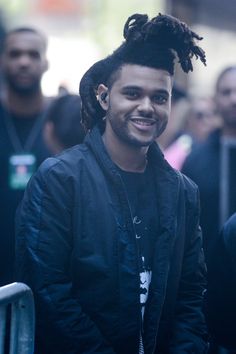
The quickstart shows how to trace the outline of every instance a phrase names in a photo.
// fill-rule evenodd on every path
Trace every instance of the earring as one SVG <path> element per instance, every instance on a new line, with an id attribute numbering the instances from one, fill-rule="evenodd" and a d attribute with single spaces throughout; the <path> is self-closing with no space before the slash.
<path id="1" fill-rule="evenodd" d="M 102 101 L 105 102 L 106 102 L 107 92 L 105 92 L 101 93 L 101 97 L 100 95 Z"/>

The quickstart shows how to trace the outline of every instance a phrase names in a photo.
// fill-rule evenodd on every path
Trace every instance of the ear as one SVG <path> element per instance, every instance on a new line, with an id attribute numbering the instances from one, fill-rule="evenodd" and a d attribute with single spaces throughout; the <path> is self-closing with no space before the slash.
<path id="1" fill-rule="evenodd" d="M 108 89 L 104 84 L 100 84 L 98 87 L 97 92 L 97 99 L 99 102 L 103 110 L 107 111 L 108 110 L 109 102 L 109 98 Z"/>

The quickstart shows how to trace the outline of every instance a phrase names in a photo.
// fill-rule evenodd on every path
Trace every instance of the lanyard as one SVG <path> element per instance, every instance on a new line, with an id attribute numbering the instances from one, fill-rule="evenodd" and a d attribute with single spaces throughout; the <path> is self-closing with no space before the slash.
<path id="1" fill-rule="evenodd" d="M 23 153 L 31 150 L 33 145 L 35 142 L 40 132 L 45 118 L 45 114 L 43 113 L 38 114 L 35 119 L 35 122 L 25 142 L 25 144 L 22 144 L 19 137 L 17 133 L 17 131 L 12 118 L 9 112 L 4 109 L 4 113 L 3 115 L 7 133 L 11 142 L 12 145 L 16 153 Z"/>

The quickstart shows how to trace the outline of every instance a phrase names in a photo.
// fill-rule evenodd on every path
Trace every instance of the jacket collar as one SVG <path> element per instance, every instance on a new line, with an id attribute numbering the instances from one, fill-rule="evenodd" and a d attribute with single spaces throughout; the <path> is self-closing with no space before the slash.
<path id="1" fill-rule="evenodd" d="M 117 170 L 116 166 L 110 157 L 103 142 L 101 133 L 99 128 L 97 124 L 87 135 L 85 139 L 84 143 L 89 146 L 96 158 L 99 164 L 102 168 L 103 169 L 105 174 L 110 175 L 111 178 L 113 176 L 112 175 L 116 174 L 118 169 Z"/>
<path id="2" fill-rule="evenodd" d="M 177 208 L 180 180 L 179 173 L 170 166 L 164 158 L 163 154 L 157 144 L 153 143 L 149 148 L 148 153 L 148 160 L 152 165 L 156 178 L 156 185 L 158 196 L 158 204 L 160 225 L 162 232 L 169 231 L 167 232 L 173 235 L 175 233 L 176 223 Z M 111 159 L 106 149 L 102 139 L 101 133 L 98 126 L 95 126 L 86 137 L 85 143 L 92 151 L 105 174 L 110 177 L 114 182 L 118 176 L 120 181 L 119 170 Z"/>
<path id="3" fill-rule="evenodd" d="M 158 145 L 155 143 L 150 146 L 149 151 L 148 158 L 152 165 L 154 169 L 157 183 L 157 191 L 158 193 L 159 205 L 160 225 L 163 232 L 167 230 L 173 235 L 176 227 L 176 223 L 177 207 L 179 192 L 180 184 L 180 173 L 173 169 L 164 158 L 163 154 L 160 149 Z"/>

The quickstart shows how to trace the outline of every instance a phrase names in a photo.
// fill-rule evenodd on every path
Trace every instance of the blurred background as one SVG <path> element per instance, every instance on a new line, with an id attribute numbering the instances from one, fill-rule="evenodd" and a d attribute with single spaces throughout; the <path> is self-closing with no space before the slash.
<path id="1" fill-rule="evenodd" d="M 230 0 L 169 0 L 50 0 L 0 0 L 1 31 L 10 29 L 19 26 L 33 26 L 43 31 L 49 38 L 48 55 L 50 67 L 43 79 L 43 91 L 45 95 L 55 95 L 59 89 L 67 89 L 73 93 L 77 93 L 80 79 L 84 72 L 96 61 L 108 54 L 121 43 L 123 26 L 128 16 L 134 13 L 146 13 L 153 17 L 159 12 L 168 13 L 178 17 L 192 27 L 195 31 L 203 36 L 204 40 L 201 44 L 207 53 L 207 69 L 199 63 L 194 63 L 195 71 L 188 76 L 177 70 L 176 75 L 177 84 L 192 93 L 211 94 L 215 83 L 215 78 L 224 67 L 236 63 L 236 22 L 234 16 L 236 12 L 236 0 Z"/>

